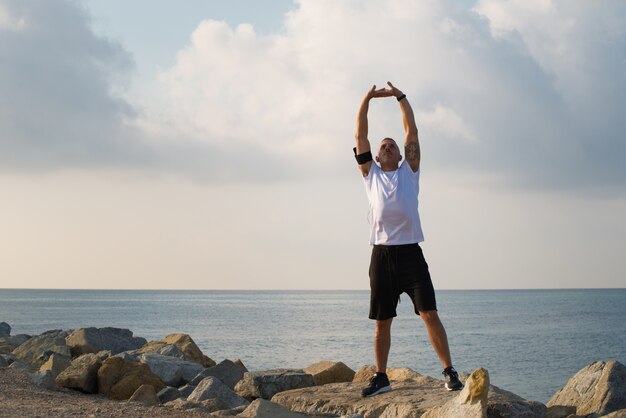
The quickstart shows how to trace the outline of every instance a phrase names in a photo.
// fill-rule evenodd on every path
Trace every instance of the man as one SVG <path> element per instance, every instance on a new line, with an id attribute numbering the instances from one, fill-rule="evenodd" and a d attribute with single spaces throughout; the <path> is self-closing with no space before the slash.
<path id="1" fill-rule="evenodd" d="M 377 371 L 361 394 L 365 397 L 391 391 L 386 371 L 391 339 L 390 331 L 400 294 L 406 292 L 413 302 L 416 314 L 420 316 L 426 325 L 430 341 L 444 368 L 446 390 L 458 390 L 463 387 L 452 365 L 446 332 L 437 314 L 435 295 L 427 265 L 419 245 L 423 238 L 418 210 L 420 151 L 417 129 L 412 109 L 405 95 L 388 81 L 389 88 L 377 89 L 375 85 L 367 92 L 361 103 L 357 118 L 355 155 L 364 180 L 369 201 L 371 225 L 370 242 L 373 246 L 369 273 L 371 293 L 369 318 L 376 321 L 374 345 Z M 405 132 L 405 161 L 399 166 L 402 156 L 396 142 L 390 138 L 383 138 L 375 161 L 381 165 L 373 164 L 368 134 L 368 124 L 367 115 L 371 98 L 396 97 L 400 105 Z"/>

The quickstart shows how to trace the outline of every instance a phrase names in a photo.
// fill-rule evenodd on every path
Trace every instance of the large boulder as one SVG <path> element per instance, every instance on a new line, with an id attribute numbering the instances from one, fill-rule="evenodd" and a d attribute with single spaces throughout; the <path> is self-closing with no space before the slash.
<path id="1" fill-rule="evenodd" d="M 55 376 L 53 374 L 49 369 L 45 371 L 39 371 L 29 374 L 30 380 L 36 385 L 43 388 L 50 390 L 57 390 L 58 386 L 55 380 Z"/>
<path id="2" fill-rule="evenodd" d="M 48 360 L 50 353 L 55 352 L 69 358 L 71 354 L 65 340 L 68 334 L 68 331 L 58 330 L 50 330 L 31 338 L 13 350 L 12 354 L 25 363 L 29 364 L 33 369 L 38 370 L 44 362 Z"/>
<path id="3" fill-rule="evenodd" d="M 626 366 L 614 360 L 593 362 L 579 371 L 569 380 L 565 386 L 554 394 L 547 404 L 550 407 L 559 405 L 564 406 L 575 406 L 577 415 L 597 414 L 597 416 L 604 415 L 626 408 Z"/>
<path id="4" fill-rule="evenodd" d="M 47 361 L 40 367 L 39 371 L 42 373 L 46 371 L 50 371 L 55 378 L 62 372 L 66 369 L 71 365 L 71 359 L 67 357 L 61 355 L 57 353 L 52 353 L 49 357 Z"/>
<path id="5" fill-rule="evenodd" d="M 482 418 L 486 417 L 488 393 L 489 389 L 489 376 L 487 370 L 480 368 L 472 373 L 466 381 L 463 389 L 457 396 L 440 406 L 434 408 L 425 413 L 421 418 L 455 417 L 474 418 Z"/>
<path id="6" fill-rule="evenodd" d="M 313 364 L 304 369 L 305 373 L 311 374 L 316 385 L 321 385 L 330 383 L 351 382 L 355 375 L 355 371 L 348 367 L 342 362 L 322 361 Z"/>
<path id="7" fill-rule="evenodd" d="M 87 393 L 98 393 L 98 378 L 97 380 L 98 371 L 102 364 L 99 358 L 96 354 L 90 353 L 78 357 L 72 361 L 70 365 L 57 376 L 55 380 L 59 386 L 78 390 Z"/>
<path id="8" fill-rule="evenodd" d="M 202 365 L 194 362 L 184 360 L 179 358 L 153 353 L 146 353 L 139 356 L 140 362 L 147 364 L 150 368 L 152 372 L 159 376 L 163 382 L 170 386 L 178 387 L 189 382 L 205 369 Z"/>
<path id="9" fill-rule="evenodd" d="M 102 367 L 98 370 L 98 386 L 99 392 L 114 399 L 121 400 L 129 399 L 132 395 L 141 385 L 145 384 L 152 385 L 157 392 L 166 387 L 162 380 L 155 374 L 150 369 L 146 364 L 127 361 L 119 357 L 110 357 L 102 363 Z"/>
<path id="10" fill-rule="evenodd" d="M 178 333 L 170 334 L 160 341 L 151 341 L 140 348 L 135 350 L 130 350 L 127 354 L 134 355 L 139 355 L 149 353 L 155 353 L 177 357 L 200 364 L 205 368 L 215 366 L 216 363 L 211 359 L 203 354 L 191 337 L 187 334 Z M 176 349 L 171 348 L 175 345 Z"/>
<path id="11" fill-rule="evenodd" d="M 307 415 L 295 412 L 293 412 L 286 408 L 270 401 L 260 398 L 254 401 L 241 413 L 237 415 L 237 417 L 246 418 L 264 418 L 268 417 L 275 418 L 306 418 Z"/>
<path id="12" fill-rule="evenodd" d="M 157 393 L 157 396 L 160 402 L 160 403 L 164 404 L 168 402 L 172 401 L 176 399 L 182 398 L 182 395 L 178 388 L 174 387 L 168 386 Z"/>
<path id="13" fill-rule="evenodd" d="M 105 350 L 110 351 L 114 355 L 124 351 L 136 349 L 141 347 L 148 342 L 144 338 L 138 337 L 133 337 L 133 332 L 127 329 L 115 328 L 110 327 L 100 328 L 90 327 L 77 329 L 67 336 L 66 342 L 73 356 L 89 353 L 95 353 Z"/>
<path id="14" fill-rule="evenodd" d="M 266 371 L 246 372 L 242 380 L 236 385 L 235 390 L 239 395 L 251 401 L 258 398 L 261 398 L 269 400 L 277 393 L 293 389 L 316 386 L 312 376 L 299 369 L 275 369 Z"/>
<path id="15" fill-rule="evenodd" d="M 244 374 L 249 371 L 241 362 L 237 363 L 227 359 L 212 367 L 205 369 L 196 376 L 190 381 L 190 384 L 195 385 L 199 384 L 204 378 L 211 376 L 218 378 L 233 391 L 238 382 L 243 379 Z"/>
<path id="16" fill-rule="evenodd" d="M 6 337 L 10 336 L 11 328 L 11 327 L 8 323 L 4 322 L 0 322 L 0 337 Z"/>
<path id="17" fill-rule="evenodd" d="M 233 408 L 244 405 L 248 405 L 248 401 L 238 395 L 229 388 L 217 378 L 210 376 L 200 382 L 194 391 L 188 396 L 187 401 L 195 402 L 199 402 L 210 399 L 218 399 L 226 406 L 223 409 Z"/>
<path id="18" fill-rule="evenodd" d="M 31 338 L 31 336 L 24 334 L 19 334 L 14 336 L 8 336 L 0 337 L 0 353 L 10 353 L 22 344 Z"/>
<path id="19" fill-rule="evenodd" d="M 366 417 L 412 418 L 421 416 L 433 408 L 440 407 L 459 396 L 461 392 L 450 392 L 445 390 L 443 381 L 427 376 L 420 375 L 416 378 L 392 381 L 393 391 L 368 398 L 361 398 L 361 389 L 365 386 L 364 382 L 337 383 L 287 391 L 276 394 L 271 400 L 293 411 L 315 415 L 329 414 L 338 416 L 356 414 Z M 490 385 L 487 400 L 487 417 L 541 417 L 545 415 L 545 406 L 537 402 L 527 401 L 515 395 Z M 498 410 L 504 410 L 505 405 L 513 406 L 509 410 L 521 411 L 525 410 L 524 414 L 512 415 L 498 415 Z M 477 383 L 476 387 L 483 387 Z"/>

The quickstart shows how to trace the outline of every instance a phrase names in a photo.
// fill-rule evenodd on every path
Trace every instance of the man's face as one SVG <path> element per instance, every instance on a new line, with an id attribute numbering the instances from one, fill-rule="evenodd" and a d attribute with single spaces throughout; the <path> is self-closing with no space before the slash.
<path id="1" fill-rule="evenodd" d="M 394 140 L 390 139 L 385 139 L 381 142 L 378 154 L 377 159 L 380 163 L 386 165 L 390 165 L 395 164 L 396 167 L 400 161 L 402 157 L 398 147 Z"/>

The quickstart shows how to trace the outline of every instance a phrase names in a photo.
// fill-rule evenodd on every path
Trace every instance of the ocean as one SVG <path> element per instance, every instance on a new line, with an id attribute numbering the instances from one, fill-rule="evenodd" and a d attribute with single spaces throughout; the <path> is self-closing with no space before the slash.
<path id="1" fill-rule="evenodd" d="M 130 329 L 135 335 L 151 340 L 176 332 L 188 333 L 207 356 L 217 361 L 240 358 L 250 371 L 277 368 L 302 368 L 321 360 L 341 361 L 355 370 L 373 362 L 373 321 L 368 319 L 369 291 L 207 291 L 115 290 L 34 290 L 0 289 L 0 320 L 12 325 L 12 334 L 39 334 L 47 330 L 110 326 Z M 438 290 L 437 295 L 439 314 L 446 328 L 455 367 L 460 372 L 470 372 L 479 367 L 488 369 L 492 384 L 529 399 L 545 402 L 577 371 L 593 361 L 615 359 L 626 364 L 626 289 L 569 289 L 565 290 Z M 392 345 L 388 367 L 408 367 L 420 373 L 441 378 L 441 366 L 429 342 L 424 325 L 413 312 L 410 299 L 403 294 L 392 328 Z"/>

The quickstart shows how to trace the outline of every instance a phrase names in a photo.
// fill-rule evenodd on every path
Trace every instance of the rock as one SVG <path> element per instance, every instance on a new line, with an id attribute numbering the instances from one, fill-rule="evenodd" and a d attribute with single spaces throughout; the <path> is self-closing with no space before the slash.
<path id="1" fill-rule="evenodd" d="M 41 372 L 50 371 L 55 378 L 63 371 L 69 367 L 71 363 L 70 359 L 57 353 L 53 353 L 44 364 L 43 363 L 39 370 Z"/>
<path id="2" fill-rule="evenodd" d="M 321 385 L 330 383 L 351 382 L 355 375 L 355 371 L 351 369 L 342 362 L 323 361 L 313 364 L 304 369 L 305 373 L 311 374 L 316 385 Z"/>
<path id="3" fill-rule="evenodd" d="M 140 362 L 147 364 L 153 372 L 160 377 L 163 382 L 169 386 L 173 386 L 178 387 L 193 380 L 196 376 L 204 370 L 204 367 L 197 363 L 174 357 L 169 357 L 164 355 L 153 353 L 146 353 L 139 356 Z"/>
<path id="4" fill-rule="evenodd" d="M 22 344 L 31 338 L 31 336 L 24 334 L 19 334 L 14 336 L 8 336 L 0 337 L 0 353 L 10 353 Z"/>
<path id="5" fill-rule="evenodd" d="M 234 392 L 218 379 L 214 377 L 210 376 L 200 382 L 194 391 L 189 396 L 186 400 L 194 402 L 199 402 L 204 400 L 213 398 L 220 399 L 224 404 L 225 408 L 232 408 L 243 405 L 248 405 L 248 402 Z"/>
<path id="6" fill-rule="evenodd" d="M 300 418 L 307 417 L 307 415 L 290 411 L 290 410 L 270 401 L 260 398 L 254 401 L 241 413 L 237 416 L 244 418 L 263 418 L 267 417 L 278 418 Z"/>
<path id="7" fill-rule="evenodd" d="M 135 391 L 143 384 L 153 385 L 155 391 L 159 391 L 166 386 L 158 376 L 154 374 L 146 364 L 140 363 L 130 362 L 118 357 L 110 357 L 102 363 L 102 367 L 98 371 L 98 384 L 99 392 L 114 399 L 123 400 L 130 398 Z"/>
<path id="8" fill-rule="evenodd" d="M 206 377 L 211 376 L 218 378 L 231 389 L 234 389 L 236 385 L 243 377 L 244 373 L 248 371 L 246 367 L 242 363 L 238 364 L 226 359 L 215 366 L 205 369 L 192 379 L 189 383 L 193 385 L 196 385 Z"/>
<path id="9" fill-rule="evenodd" d="M 236 385 L 235 390 L 239 395 L 251 401 L 258 398 L 270 399 L 277 393 L 293 389 L 309 387 L 315 385 L 313 378 L 310 374 L 306 374 L 303 370 L 295 369 L 275 369 L 273 370 L 250 372 L 246 372 L 242 380 Z"/>
<path id="10" fill-rule="evenodd" d="M 7 360 L 2 356 L 0 356 L 0 368 L 4 368 L 9 366 L 9 364 Z"/>
<path id="11" fill-rule="evenodd" d="M 601 418 L 626 418 L 626 407 L 625 409 L 621 409 L 617 411 L 602 416 Z"/>
<path id="12" fill-rule="evenodd" d="M 110 357 L 111 357 L 112 354 L 110 350 L 103 350 L 96 353 L 96 354 L 101 361 L 103 361 Z"/>
<path id="13" fill-rule="evenodd" d="M 50 369 L 44 371 L 40 371 L 29 374 L 31 381 L 36 385 L 43 388 L 50 390 L 57 390 L 58 388 L 57 384 L 55 380 L 55 376 Z"/>
<path id="14" fill-rule="evenodd" d="M 4 322 L 0 322 L 0 337 L 6 337 L 10 336 L 11 328 L 11 327 L 8 323 Z"/>
<path id="15" fill-rule="evenodd" d="M 419 378 L 423 376 L 409 368 L 391 368 L 387 370 L 387 375 L 390 381 L 400 381 Z M 376 367 L 372 365 L 368 365 L 363 367 L 357 371 L 352 381 L 357 382 L 367 383 L 376 372 Z"/>
<path id="16" fill-rule="evenodd" d="M 431 409 L 422 416 L 422 418 L 453 417 L 476 418 L 481 418 L 486 417 L 488 390 L 489 392 L 489 376 L 487 370 L 480 368 L 472 373 L 466 381 L 464 387 L 457 396 L 440 406 Z"/>
<path id="17" fill-rule="evenodd" d="M 590 414 L 605 415 L 626 408 L 626 366 L 614 360 L 593 362 L 576 373 L 563 388 L 556 392 L 548 402 L 546 406 L 576 406 L 576 415 L 586 415 Z"/>
<path id="18" fill-rule="evenodd" d="M 573 415 L 576 415 L 576 407 L 572 406 L 560 406 L 556 406 L 548 407 L 547 411 L 546 418 L 566 418 Z"/>
<path id="19" fill-rule="evenodd" d="M 228 409 L 228 407 L 219 399 L 215 398 L 211 398 L 200 402 L 199 403 L 206 411 L 210 413 L 213 412 L 217 412 L 216 411 Z"/>
<path id="20" fill-rule="evenodd" d="M 192 392 L 196 389 L 197 385 L 193 385 L 189 384 L 187 385 L 185 385 L 179 388 L 178 389 L 180 393 L 183 398 L 187 399 Z"/>
<path id="21" fill-rule="evenodd" d="M 207 416 L 211 417 L 220 417 L 237 416 L 244 411 L 247 407 L 247 404 L 246 406 L 241 406 L 234 408 L 217 411 L 212 413 Z"/>
<path id="22" fill-rule="evenodd" d="M 271 400 L 293 411 L 315 415 L 327 414 L 336 416 L 356 414 L 366 417 L 392 417 L 396 418 L 411 417 L 418 417 L 426 413 L 433 408 L 441 406 L 459 396 L 460 392 L 449 392 L 444 389 L 442 380 L 417 374 L 416 378 L 397 381 L 392 382 L 393 391 L 369 398 L 361 398 L 361 390 L 366 383 L 361 382 L 337 383 L 287 391 L 276 394 Z M 545 406 L 537 402 L 527 401 L 515 395 L 490 385 L 487 401 L 487 417 L 542 417 L 545 413 Z M 526 411 L 527 415 L 500 415 L 494 414 L 499 410 L 506 410 L 505 405 L 511 405 L 510 410 Z M 495 413 L 490 415 L 490 406 Z"/>
<path id="23" fill-rule="evenodd" d="M 490 386 L 487 408 L 487 417 L 521 417 L 544 417 L 547 413 L 547 407 L 540 402 L 527 400 L 513 393 L 494 386 Z"/>
<path id="24" fill-rule="evenodd" d="M 160 403 L 164 404 L 166 403 L 182 397 L 180 392 L 177 388 L 169 386 L 168 386 L 157 393 L 157 396 L 160 402 Z"/>
<path id="25" fill-rule="evenodd" d="M 73 356 L 89 353 L 95 353 L 105 350 L 109 350 L 113 354 L 117 354 L 124 351 L 136 349 L 141 347 L 147 342 L 144 338 L 138 337 L 133 337 L 133 332 L 127 329 L 115 328 L 108 327 L 100 328 L 91 327 L 89 328 L 81 328 L 74 331 L 66 337 L 66 342 Z"/>
<path id="26" fill-rule="evenodd" d="M 187 334 L 176 333 L 170 334 L 160 341 L 150 341 L 142 347 L 138 349 L 129 351 L 130 355 L 139 355 L 147 353 L 156 353 L 166 355 L 173 355 L 179 358 L 182 352 L 182 358 L 186 360 L 200 364 L 204 367 L 211 367 L 216 364 L 213 360 L 203 354 L 191 337 Z M 177 351 L 170 347 L 172 345 L 177 347 Z"/>
<path id="27" fill-rule="evenodd" d="M 111 357 L 118 357 L 123 359 L 127 361 L 138 362 L 139 360 L 139 356 L 134 354 L 131 354 L 127 352 L 122 352 Z"/>
<path id="28" fill-rule="evenodd" d="M 128 402 L 137 402 L 147 406 L 159 405 L 160 401 L 154 388 L 152 385 L 144 384 L 139 387 L 132 395 L 128 400 Z"/>
<path id="29" fill-rule="evenodd" d="M 12 353 L 20 360 L 28 364 L 33 368 L 37 370 L 48 359 L 41 356 L 46 352 L 55 352 L 69 358 L 71 355 L 70 351 L 66 344 L 65 339 L 68 335 L 68 331 L 58 330 L 50 330 L 29 339 L 25 342 L 17 347 Z"/>
<path id="30" fill-rule="evenodd" d="M 96 354 L 85 354 L 73 360 L 69 366 L 56 377 L 56 383 L 62 387 L 74 389 L 93 394 L 98 393 L 98 378 L 97 380 L 98 371 L 102 364 Z"/>
<path id="31" fill-rule="evenodd" d="M 184 410 L 202 408 L 202 406 L 200 403 L 188 401 L 184 399 L 180 398 L 166 403 L 164 406 L 179 410 Z"/>
<path id="32" fill-rule="evenodd" d="M 27 364 L 23 362 L 18 360 L 11 363 L 8 367 L 9 369 L 22 370 L 28 370 L 31 368 Z"/>

